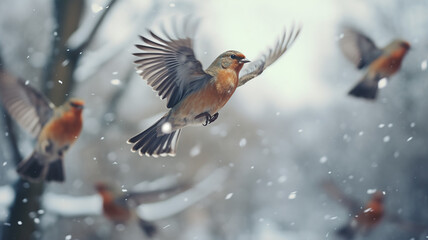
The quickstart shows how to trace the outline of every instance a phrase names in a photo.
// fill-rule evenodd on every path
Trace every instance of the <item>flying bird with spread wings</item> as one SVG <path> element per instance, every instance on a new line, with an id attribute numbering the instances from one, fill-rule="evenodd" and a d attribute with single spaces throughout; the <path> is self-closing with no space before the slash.
<path id="1" fill-rule="evenodd" d="M 330 197 L 336 200 L 345 207 L 347 208 L 350 217 L 347 222 L 347 223 L 337 229 L 335 234 L 342 239 L 349 240 L 357 238 L 360 236 L 367 236 L 379 226 L 381 222 L 386 222 L 396 224 L 397 229 L 409 232 L 416 235 L 420 235 L 428 230 L 428 225 L 424 223 L 415 222 L 404 219 L 404 218 L 390 209 L 388 210 L 385 205 L 385 192 L 379 191 L 374 191 L 368 200 L 364 203 L 347 194 L 337 185 L 331 180 L 322 181 L 322 187 Z"/>
<path id="2" fill-rule="evenodd" d="M 142 44 L 135 46 L 143 52 L 133 54 L 139 58 L 135 62 L 142 78 L 155 90 L 162 99 L 167 98 L 167 106 L 170 110 L 159 120 L 146 130 L 129 139 L 127 143 L 134 144 L 131 151 L 138 151 L 139 155 L 154 156 L 174 156 L 176 152 L 177 142 L 183 127 L 191 125 L 206 125 L 215 121 L 219 115 L 218 111 L 225 105 L 238 87 L 243 85 L 260 74 L 286 52 L 299 35 L 301 28 L 292 27 L 288 34 L 285 30 L 282 37 L 273 48 L 260 59 L 254 62 L 240 73 L 244 65 L 250 62 L 243 53 L 233 50 L 226 51 L 218 56 L 207 69 L 203 70 L 202 65 L 196 58 L 193 49 L 193 40 L 189 37 L 178 37 L 177 30 L 174 31 L 174 35 L 167 34 L 165 30 L 163 38 L 149 30 L 151 38 L 141 36 Z M 184 32 L 188 36 L 189 25 L 185 24 Z M 190 30 L 194 27 L 190 25 Z"/>
<path id="3" fill-rule="evenodd" d="M 136 208 L 140 205 L 164 200 L 168 196 L 169 198 L 186 190 L 192 187 L 188 184 L 181 184 L 164 189 L 141 192 L 130 192 L 119 194 L 115 193 L 111 187 L 105 183 L 98 182 L 95 187 L 102 199 L 102 209 L 105 216 L 116 224 L 123 224 L 132 221 L 138 221 L 140 227 L 147 237 L 151 238 L 156 234 L 157 228 L 155 224 L 139 217 L 136 213 Z"/>
<path id="4" fill-rule="evenodd" d="M 54 181 L 63 182 L 65 178 L 63 163 L 63 159 L 65 154 L 71 145 L 75 142 L 81 131 L 82 127 L 82 113 L 84 105 L 83 100 L 71 99 L 59 107 L 55 107 L 45 96 L 23 81 L 13 76 L 0 67 L 0 99 L 4 107 L 12 118 L 25 130 L 37 139 L 36 147 L 31 155 L 20 162 L 17 168 L 17 172 L 24 178 L 32 182 L 49 181 Z"/>
<path id="5" fill-rule="evenodd" d="M 343 33 L 343 38 L 339 40 L 340 47 L 345 56 L 359 69 L 367 68 L 367 72 L 363 77 L 349 92 L 351 96 L 369 99 L 375 99 L 378 91 L 378 84 L 381 79 L 390 77 L 399 71 L 403 59 L 410 48 L 410 45 L 407 41 L 399 39 L 394 40 L 385 47 L 383 48 L 378 48 L 375 44 L 372 39 L 355 29 L 349 27 L 345 27 Z"/>

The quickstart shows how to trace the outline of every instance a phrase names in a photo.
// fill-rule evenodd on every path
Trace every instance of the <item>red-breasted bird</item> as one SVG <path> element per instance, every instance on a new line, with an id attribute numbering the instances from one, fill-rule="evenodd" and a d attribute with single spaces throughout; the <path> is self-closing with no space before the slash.
<path id="1" fill-rule="evenodd" d="M 381 221 L 391 223 L 397 226 L 397 229 L 412 233 L 417 236 L 425 233 L 428 229 L 428 224 L 424 223 L 416 222 L 403 219 L 401 215 L 385 209 L 385 196 L 383 192 L 377 191 L 374 192 L 369 200 L 364 204 L 343 192 L 333 181 L 323 181 L 322 186 L 329 196 L 333 198 L 346 207 L 351 217 L 345 225 L 339 228 L 336 232 L 337 235 L 343 239 L 351 240 L 360 235 L 367 235 L 378 226 Z"/>
<path id="2" fill-rule="evenodd" d="M 284 32 L 282 38 L 277 42 L 276 46 L 240 74 L 243 65 L 250 62 L 241 52 L 230 50 L 219 55 L 207 69 L 203 70 L 201 63 L 196 59 L 193 49 L 193 42 L 190 37 L 182 38 L 169 35 L 164 31 L 165 39 L 149 31 L 151 39 L 141 36 L 144 45 L 136 45 L 142 52 L 133 54 L 139 58 L 135 62 L 142 78 L 155 90 L 162 99 L 167 98 L 167 106 L 170 110 L 159 120 L 149 128 L 128 140 L 128 143 L 133 144 L 132 151 L 139 151 L 139 155 L 154 156 L 174 156 L 179 136 L 183 127 L 190 125 L 206 125 L 216 120 L 219 115 L 218 111 L 226 104 L 237 88 L 253 78 L 259 75 L 270 65 L 285 53 L 300 33 L 300 27 L 296 31 L 293 27 L 288 35 Z"/>
<path id="3" fill-rule="evenodd" d="M 346 239 L 353 239 L 356 234 L 366 235 L 371 232 L 371 230 L 377 226 L 384 216 L 384 193 L 377 191 L 372 196 L 365 206 L 356 213 L 353 213 L 354 215 L 347 224 L 342 227 L 338 229 L 336 233 Z"/>
<path id="4" fill-rule="evenodd" d="M 325 181 L 322 186 L 327 193 L 333 198 L 337 200 L 347 208 L 349 212 L 351 217 L 347 223 L 336 231 L 337 235 L 345 239 L 350 240 L 354 238 L 358 234 L 362 235 L 366 235 L 370 233 L 379 223 L 383 219 L 385 214 L 384 205 L 384 193 L 380 191 L 374 192 L 371 197 L 366 204 L 362 204 L 357 200 L 356 200 L 342 192 L 333 182 L 329 181 Z"/>
<path id="5" fill-rule="evenodd" d="M 166 196 L 170 197 L 189 187 L 190 186 L 184 185 L 173 186 L 166 189 L 154 190 L 142 192 L 129 192 L 122 194 L 116 194 L 106 183 L 97 183 L 95 187 L 100 196 L 102 197 L 103 203 L 102 207 L 104 215 L 115 224 L 125 224 L 131 221 L 138 221 L 140 227 L 148 237 L 152 237 L 156 234 L 157 230 L 156 226 L 152 223 L 138 217 L 135 210 L 140 204 L 157 202 L 163 200 Z"/>
<path id="6" fill-rule="evenodd" d="M 342 50 L 344 54 L 359 70 L 367 67 L 367 71 L 361 80 L 349 92 L 350 95 L 368 99 L 376 99 L 378 88 L 378 83 L 381 79 L 389 77 L 393 75 L 400 69 L 402 61 L 410 48 L 410 44 L 406 41 L 398 39 L 394 40 L 385 47 L 383 48 L 378 48 L 372 40 L 362 33 L 352 28 L 345 28 L 343 32 L 343 37 L 339 42 Z"/>
<path id="7" fill-rule="evenodd" d="M 0 97 L 5 108 L 13 119 L 24 129 L 37 139 L 36 147 L 31 155 L 20 162 L 17 168 L 17 172 L 25 179 L 35 182 L 39 182 L 43 180 L 63 182 L 65 178 L 63 166 L 63 161 L 64 155 L 71 145 L 75 142 L 81 131 L 82 127 L 82 112 L 84 104 L 83 100 L 73 99 L 69 100 L 60 107 L 56 107 L 42 94 L 23 81 L 0 69 Z"/>

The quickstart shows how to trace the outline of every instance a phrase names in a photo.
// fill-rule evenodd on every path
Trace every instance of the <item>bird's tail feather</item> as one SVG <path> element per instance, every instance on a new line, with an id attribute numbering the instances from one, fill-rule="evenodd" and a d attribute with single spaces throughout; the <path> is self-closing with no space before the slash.
<path id="1" fill-rule="evenodd" d="M 64 182 L 65 178 L 63 165 L 63 161 L 62 159 L 58 159 L 53 162 L 49 164 L 47 173 L 46 178 L 47 181 L 51 181 Z"/>
<path id="2" fill-rule="evenodd" d="M 349 95 L 356 96 L 354 97 L 359 97 L 369 99 L 375 99 L 377 95 L 378 88 L 378 84 L 376 80 L 370 79 L 366 74 L 363 79 L 358 82 L 356 86 L 355 86 L 349 91 Z"/>
<path id="3" fill-rule="evenodd" d="M 340 228 L 336 231 L 336 234 L 343 239 L 350 240 L 354 239 L 355 233 L 355 228 L 354 230 L 350 224 L 348 224 Z"/>
<path id="4" fill-rule="evenodd" d="M 155 157 L 160 156 L 164 156 L 168 155 L 173 156 L 175 155 L 175 149 L 177 145 L 181 129 L 179 129 L 169 133 L 162 133 L 163 124 L 167 124 L 166 118 L 163 117 L 150 127 L 144 131 L 135 136 L 128 140 L 128 143 L 133 144 L 132 151 L 139 151 L 140 155 L 154 156 Z"/>
<path id="5" fill-rule="evenodd" d="M 33 152 L 30 157 L 21 161 L 18 166 L 17 168 L 17 172 L 24 178 L 31 181 L 35 182 L 39 182 L 43 180 L 45 175 L 46 175 L 47 169 L 48 166 L 40 159 L 41 157 L 37 152 Z"/>
<path id="6" fill-rule="evenodd" d="M 143 230 L 147 237 L 151 238 L 152 237 L 157 233 L 157 226 L 152 223 L 146 221 L 142 219 L 139 219 L 139 225 L 142 230 Z"/>

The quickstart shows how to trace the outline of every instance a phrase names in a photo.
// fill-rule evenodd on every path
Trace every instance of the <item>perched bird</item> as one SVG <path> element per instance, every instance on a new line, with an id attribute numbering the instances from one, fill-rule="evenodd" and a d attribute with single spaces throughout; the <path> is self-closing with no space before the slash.
<path id="1" fill-rule="evenodd" d="M 349 92 L 350 95 L 368 99 L 375 99 L 378 91 L 378 83 L 381 79 L 389 77 L 393 75 L 400 69 L 402 60 L 410 48 L 410 44 L 406 41 L 397 39 L 393 41 L 384 48 L 378 48 L 372 40 L 361 32 L 351 28 L 345 28 L 343 34 L 343 38 L 339 39 L 340 47 L 345 55 L 359 70 L 367 67 L 367 71 L 363 77 Z"/>
<path id="2" fill-rule="evenodd" d="M 84 104 L 83 100 L 73 99 L 69 100 L 60 107 L 56 107 L 44 96 L 29 85 L 21 80 L 14 77 L 0 68 L 0 97 L 3 105 L 13 119 L 24 129 L 37 139 L 36 147 L 31 155 L 18 164 L 17 171 L 23 178 L 35 182 L 39 182 L 43 180 L 63 182 L 65 178 L 63 166 L 63 161 L 64 155 L 71 145 L 75 142 L 81 131 L 82 127 L 82 112 Z"/>
<path id="3" fill-rule="evenodd" d="M 296 31 L 293 26 L 288 36 L 285 32 L 274 48 L 269 50 L 267 54 L 259 60 L 255 62 L 240 74 L 243 65 L 250 62 L 241 52 L 230 50 L 219 55 L 207 69 L 203 70 L 201 63 L 195 57 L 192 40 L 190 37 L 182 38 L 169 35 L 164 31 L 165 38 L 162 38 L 150 31 L 151 39 L 141 36 L 144 45 L 136 45 L 142 52 L 133 54 L 139 58 L 135 62 L 142 78 L 155 90 L 162 99 L 167 98 L 167 107 L 171 109 L 159 120 L 149 128 L 128 140 L 128 143 L 133 144 L 132 151 L 139 151 L 139 155 L 154 156 L 174 156 L 179 136 L 182 128 L 189 125 L 206 125 L 216 120 L 219 115 L 218 111 L 226 104 L 237 88 L 260 74 L 270 65 L 285 53 L 300 33 L 300 27 Z"/>
<path id="4" fill-rule="evenodd" d="M 128 192 L 124 194 L 118 195 L 105 183 L 97 183 L 95 187 L 97 191 L 102 198 L 103 202 L 102 207 L 104 215 L 115 224 L 125 224 L 131 221 L 138 221 L 140 227 L 148 237 L 152 237 L 156 234 L 157 230 L 156 226 L 152 223 L 144 220 L 138 217 L 134 209 L 139 206 L 138 205 L 156 202 L 163 200 L 166 196 L 173 196 L 173 194 L 179 193 L 183 186 L 175 186 L 165 189 L 156 190 L 141 192 Z"/>

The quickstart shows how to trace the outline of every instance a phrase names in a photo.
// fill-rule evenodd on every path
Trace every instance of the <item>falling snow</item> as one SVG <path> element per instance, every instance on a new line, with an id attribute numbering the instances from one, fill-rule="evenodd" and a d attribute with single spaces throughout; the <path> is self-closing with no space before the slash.
<path id="1" fill-rule="evenodd" d="M 97 13 L 101 11 L 102 9 L 103 11 L 103 7 L 100 5 L 96 3 L 92 3 L 94 4 L 91 4 L 91 9 L 93 13 Z"/>
<path id="2" fill-rule="evenodd" d="M 328 158 L 326 156 L 322 156 L 319 161 L 322 165 L 323 164 L 327 162 Z"/>
<path id="3" fill-rule="evenodd" d="M 378 189 L 367 189 L 367 194 L 374 194 L 377 190 Z"/>
<path id="4" fill-rule="evenodd" d="M 390 141 L 390 136 L 386 136 L 383 138 L 383 142 L 385 142 L 385 143 Z"/>
<path id="5" fill-rule="evenodd" d="M 111 84 L 116 86 L 121 84 L 121 81 L 118 79 L 112 79 L 110 82 Z"/>
<path id="6" fill-rule="evenodd" d="M 239 142 L 239 146 L 241 147 L 245 147 L 247 143 L 247 142 L 246 138 L 242 138 Z"/>
<path id="7" fill-rule="evenodd" d="M 388 83 L 388 79 L 387 78 L 383 78 L 379 80 L 378 84 L 378 88 L 381 89 L 386 87 Z"/>
<path id="8" fill-rule="evenodd" d="M 425 61 L 422 61 L 421 66 L 421 70 L 424 71 L 427 69 L 427 60 L 423 60 Z"/>
<path id="9" fill-rule="evenodd" d="M 190 154 L 188 154 L 192 157 L 198 156 L 201 152 L 201 145 L 197 144 L 199 145 L 195 145 L 192 149 L 191 147 Z"/>
<path id="10" fill-rule="evenodd" d="M 162 133 L 167 134 L 171 133 L 172 129 L 172 126 L 170 122 L 166 122 L 163 124 L 162 125 L 161 129 Z"/>

